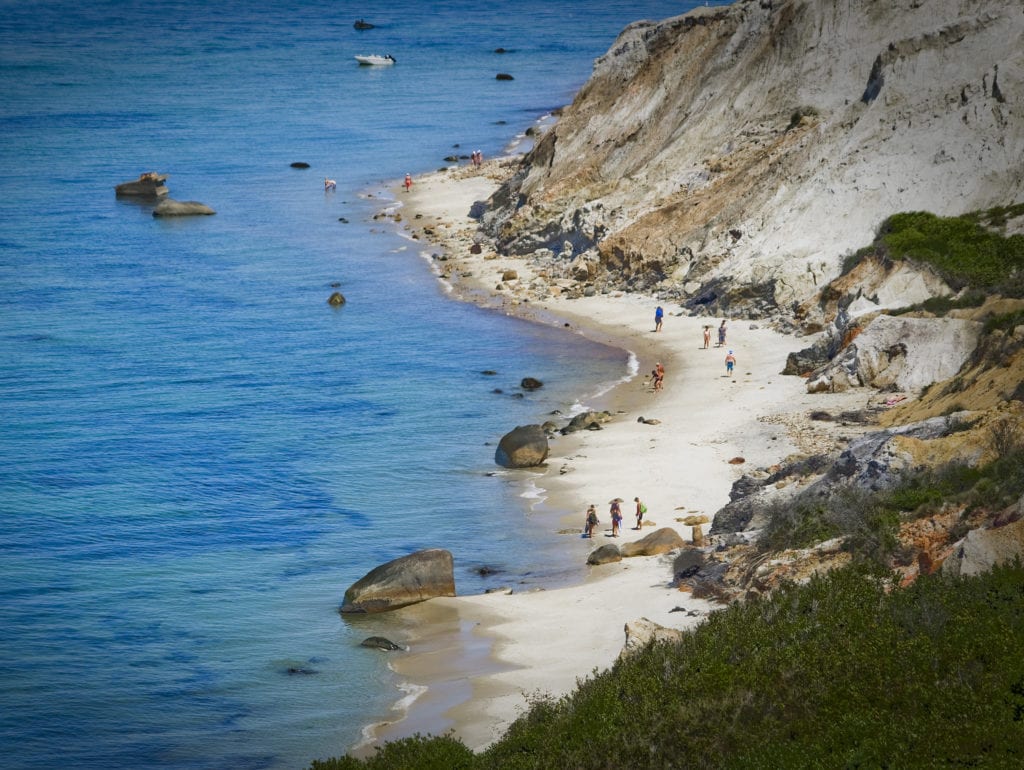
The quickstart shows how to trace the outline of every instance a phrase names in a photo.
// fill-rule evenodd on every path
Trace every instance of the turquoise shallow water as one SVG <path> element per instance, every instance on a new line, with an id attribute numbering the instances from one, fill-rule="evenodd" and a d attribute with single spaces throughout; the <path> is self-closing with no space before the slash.
<path id="1" fill-rule="evenodd" d="M 363 635 L 336 614 L 345 587 L 380 562 L 424 547 L 447 547 L 456 555 L 458 592 L 477 592 L 489 585 L 472 568 L 496 564 L 517 580 L 558 579 L 557 542 L 530 527 L 520 484 L 493 472 L 493 444 L 508 428 L 564 411 L 625 373 L 626 355 L 567 334 L 451 301 L 405 239 L 373 222 L 374 204 L 360 195 L 406 173 L 434 169 L 456 144 L 494 156 L 535 120 L 568 101 L 626 22 L 682 13 L 690 4 L 655 2 L 416 3 L 400 0 L 380 9 L 345 2 L 91 3 L 3 1 L 0 16 L 0 531 L 0 749 L 5 767 L 301 768 L 312 758 L 341 753 L 401 695 L 381 656 L 355 646 Z M 115 199 L 112 186 L 151 169 L 168 173 L 172 197 L 203 200 L 218 211 L 215 217 L 156 221 L 147 205 Z M 359 68 L 352 57 L 365 52 L 393 53 L 399 64 L 386 70 Z M 547 383 L 541 391 L 512 398 L 527 373 Z M 336 282 L 350 302 L 338 311 L 324 303 Z M 351 22 L 364 15 L 379 28 L 356 33 Z M 325 196 L 322 176 L 338 179 L 338 191 Z M 514 82 L 495 81 L 496 71 L 514 72 Z"/>

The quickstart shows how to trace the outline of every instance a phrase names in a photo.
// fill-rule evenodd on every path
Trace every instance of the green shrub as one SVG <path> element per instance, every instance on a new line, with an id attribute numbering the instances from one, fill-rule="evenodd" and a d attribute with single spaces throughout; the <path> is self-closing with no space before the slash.
<path id="1" fill-rule="evenodd" d="M 983 226 L 976 215 L 956 217 L 940 217 L 927 212 L 907 212 L 891 216 L 882 224 L 877 242 L 889 257 L 896 259 L 912 259 L 932 265 L 954 288 L 971 287 L 981 289 L 996 289 L 1014 296 L 1020 295 L 1022 290 L 1021 272 L 1024 267 L 1024 236 L 1016 235 L 1005 237 Z"/>

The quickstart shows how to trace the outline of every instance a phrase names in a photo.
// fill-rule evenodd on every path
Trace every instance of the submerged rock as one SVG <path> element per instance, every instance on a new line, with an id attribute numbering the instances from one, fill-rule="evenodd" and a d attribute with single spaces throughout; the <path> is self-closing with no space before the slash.
<path id="1" fill-rule="evenodd" d="M 198 201 L 179 201 L 167 198 L 158 203 L 153 212 L 153 217 L 165 217 L 207 215 L 212 215 L 216 213 L 212 208 Z"/>

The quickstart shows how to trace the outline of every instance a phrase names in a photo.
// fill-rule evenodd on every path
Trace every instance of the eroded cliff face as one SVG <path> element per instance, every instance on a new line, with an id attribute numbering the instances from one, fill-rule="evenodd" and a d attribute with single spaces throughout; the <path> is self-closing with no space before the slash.
<path id="1" fill-rule="evenodd" d="M 526 255 L 549 248 L 553 267 L 597 285 L 648 289 L 710 311 L 785 316 L 838 274 L 843 256 L 868 243 L 884 217 L 899 211 L 925 210 L 948 216 L 1024 198 L 1024 6 L 1005 0 L 740 0 L 723 8 L 703 8 L 659 23 L 639 22 L 624 30 L 608 53 L 596 61 L 592 77 L 560 119 L 529 154 L 520 173 L 495 196 L 483 224 L 503 252 Z M 590 270 L 567 269 L 574 262 L 589 262 Z"/>

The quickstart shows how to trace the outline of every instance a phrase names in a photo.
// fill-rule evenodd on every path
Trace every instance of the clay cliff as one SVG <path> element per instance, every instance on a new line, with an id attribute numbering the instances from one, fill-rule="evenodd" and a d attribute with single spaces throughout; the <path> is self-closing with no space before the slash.
<path id="1" fill-rule="evenodd" d="M 554 127 L 537 143 L 514 178 L 493 198 L 482 223 L 500 251 L 547 261 L 550 274 L 570 276 L 598 291 L 610 288 L 644 289 L 706 312 L 785 317 L 839 275 L 843 258 L 871 241 L 881 222 L 893 212 L 922 210 L 948 216 L 1022 200 L 1024 190 L 1024 6 L 1005 0 L 739 0 L 731 5 L 699 9 L 661 22 L 637 22 L 624 30 Z"/>

